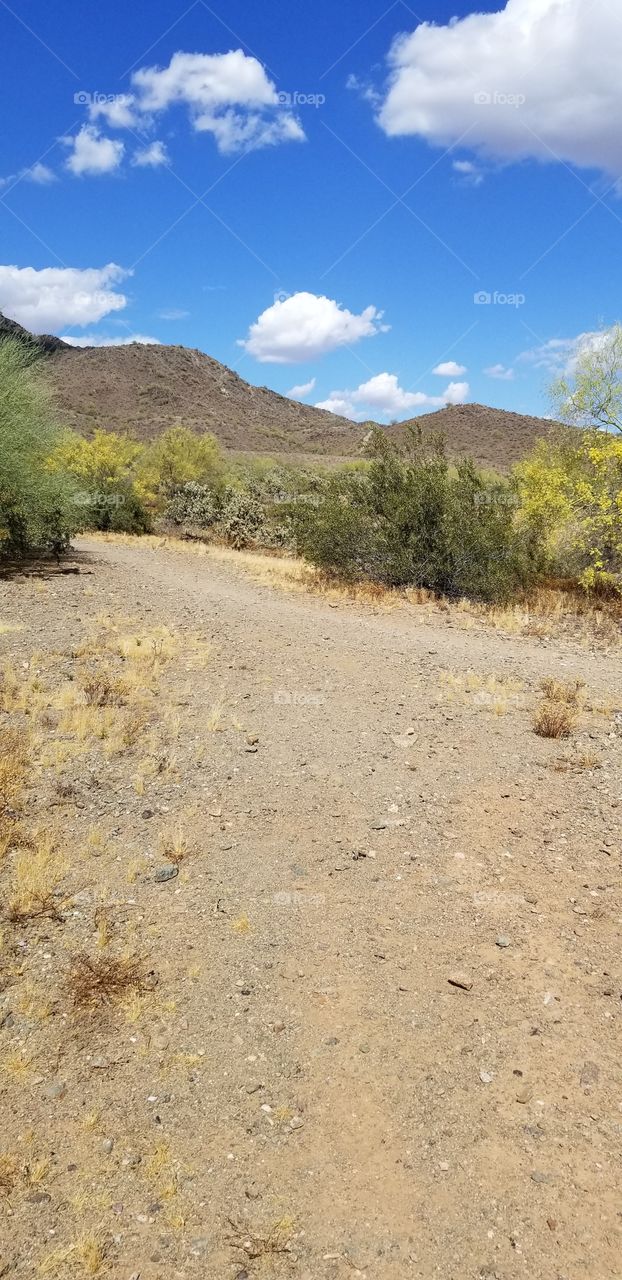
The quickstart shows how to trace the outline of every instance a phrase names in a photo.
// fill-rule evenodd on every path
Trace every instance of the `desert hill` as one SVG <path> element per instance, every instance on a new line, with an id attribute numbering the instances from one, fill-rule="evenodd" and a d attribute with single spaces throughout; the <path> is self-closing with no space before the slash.
<path id="1" fill-rule="evenodd" d="M 332 459 L 360 457 L 371 423 L 359 424 L 316 407 L 291 400 L 264 387 L 253 386 L 226 366 L 198 350 L 181 346 L 141 345 L 75 348 L 50 335 L 34 336 L 20 326 L 0 315 L 0 338 L 7 333 L 37 347 L 45 357 L 45 374 L 54 394 L 60 417 L 68 426 L 89 436 L 97 427 L 129 432 L 134 439 L 149 440 L 179 422 L 195 430 L 212 432 L 227 450 L 281 455 L 318 456 Z M 445 435 L 448 453 L 454 457 L 469 454 L 482 465 L 508 471 L 552 426 L 544 420 L 475 404 L 448 407 L 412 420 L 413 425 Z M 403 431 L 400 424 L 385 429 L 397 441 Z"/>

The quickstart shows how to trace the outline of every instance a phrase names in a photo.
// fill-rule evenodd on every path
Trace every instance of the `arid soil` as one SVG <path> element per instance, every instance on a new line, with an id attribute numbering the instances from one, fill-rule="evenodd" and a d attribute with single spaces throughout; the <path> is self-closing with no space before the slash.
<path id="1" fill-rule="evenodd" d="M 0 864 L 3 921 L 0 957 L 0 1275 L 163 1280 L 293 1277 L 297 1280 L 570 1280 L 618 1278 L 622 1245 L 620 1209 L 622 1128 L 620 920 L 622 684 L 619 655 L 565 638 L 509 636 L 485 627 L 463 630 L 452 610 L 393 610 L 277 592 L 210 557 L 144 545 L 82 540 L 77 553 L 80 571 L 0 582 L 1 730 L 19 726 L 30 753 L 23 798 L 17 784 L 8 818 L 17 824 Z M 577 685 L 570 738 L 551 741 L 532 732 L 542 680 Z"/>

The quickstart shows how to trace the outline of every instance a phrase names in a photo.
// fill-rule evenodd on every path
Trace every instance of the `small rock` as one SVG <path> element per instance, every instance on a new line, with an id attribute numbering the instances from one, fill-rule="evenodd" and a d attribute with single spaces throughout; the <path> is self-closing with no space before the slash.
<path id="1" fill-rule="evenodd" d="M 365 1054 L 369 1053 L 370 1049 L 368 1044 L 363 1044 L 359 1046 L 359 1051 L 364 1054 Z"/>
<path id="2" fill-rule="evenodd" d="M 66 1084 L 62 1081 L 54 1081 L 44 1087 L 43 1092 L 44 1096 L 54 1101 L 62 1099 L 66 1093 Z"/>
<path id="3" fill-rule="evenodd" d="M 523 1105 L 527 1104 L 532 1098 L 532 1090 L 529 1085 L 524 1085 L 516 1092 L 516 1101 Z"/>
<path id="4" fill-rule="evenodd" d="M 164 883 L 177 877 L 179 873 L 179 868 L 174 864 L 166 864 L 156 870 L 153 878 L 156 883 Z"/>
<path id="5" fill-rule="evenodd" d="M 448 980 L 449 984 L 455 987 L 468 991 L 472 989 L 473 985 L 473 980 L 468 974 L 461 972 L 455 972 L 449 975 Z"/>
<path id="6" fill-rule="evenodd" d="M 388 828 L 389 824 L 386 819 L 379 818 L 373 820 L 370 824 L 370 828 L 373 830 L 384 830 Z"/>
<path id="7" fill-rule="evenodd" d="M 482 1069 L 479 1073 L 479 1077 L 482 1083 L 487 1084 L 491 1083 L 493 1081 L 494 1077 L 493 1073 Z"/>
<path id="8" fill-rule="evenodd" d="M 278 1020 L 272 1024 L 272 1028 L 274 1032 L 279 1033 L 283 1032 L 285 1029 L 285 1024 L 282 1020 Z"/>
<path id="9" fill-rule="evenodd" d="M 304 1125 L 304 1121 L 299 1117 L 293 1117 L 289 1124 L 290 1129 L 295 1130 L 301 1129 Z"/>
<path id="10" fill-rule="evenodd" d="M 553 1180 L 552 1175 L 539 1171 L 533 1171 L 531 1174 L 531 1180 L 538 1184 L 550 1184 Z"/>
<path id="11" fill-rule="evenodd" d="M 143 810 L 141 815 L 143 819 L 148 820 L 154 816 L 154 811 L 148 808 Z"/>
<path id="12" fill-rule="evenodd" d="M 114 1145 L 114 1140 L 110 1138 L 105 1138 L 107 1139 L 102 1140 L 101 1147 L 102 1151 L 106 1154 L 110 1154 L 112 1152 Z"/>
<path id="13" fill-rule="evenodd" d="M 256 745 L 247 744 L 245 747 L 245 752 L 250 753 L 257 753 L 258 749 Z"/>
<path id="14" fill-rule="evenodd" d="M 499 935 L 496 939 L 496 944 L 498 948 L 504 949 L 510 947 L 511 943 L 510 938 L 506 935 Z"/>
<path id="15" fill-rule="evenodd" d="M 51 1202 L 52 1197 L 49 1193 L 41 1191 L 30 1194 L 27 1198 L 27 1202 L 35 1205 L 39 1205 Z"/>

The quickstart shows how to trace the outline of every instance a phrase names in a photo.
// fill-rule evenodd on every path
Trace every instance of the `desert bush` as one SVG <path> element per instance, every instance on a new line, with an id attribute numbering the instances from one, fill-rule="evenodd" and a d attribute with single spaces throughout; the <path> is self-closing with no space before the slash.
<path id="1" fill-rule="evenodd" d="M 237 489 L 227 486 L 219 492 L 195 482 L 189 482 L 172 491 L 164 511 L 165 519 L 189 532 L 211 532 L 216 539 L 222 540 L 238 550 L 250 546 L 281 547 L 287 544 L 290 537 L 287 513 L 284 509 L 262 500 L 254 490 Z"/>
<path id="2" fill-rule="evenodd" d="M 552 437 L 541 442 L 527 460 L 517 466 L 516 471 L 523 520 L 541 536 L 545 536 L 552 567 L 559 575 L 575 577 L 588 591 L 622 593 L 622 438 L 598 429 L 580 431 L 576 428 L 559 429 Z"/>
<path id="3" fill-rule="evenodd" d="M 226 471 L 225 463 L 216 437 L 208 433 L 198 434 L 182 426 L 176 426 L 166 431 L 143 452 L 140 463 L 138 481 L 140 491 L 151 506 L 161 511 L 172 493 L 189 484 L 196 484 L 216 492 L 224 488 Z"/>
<path id="4" fill-rule="evenodd" d="M 72 505 L 72 487 L 65 473 L 51 474 L 47 464 L 59 438 L 50 403 L 38 374 L 36 354 L 26 346 L 11 339 L 5 339 L 0 342 L 0 556 L 13 557 L 40 550 L 50 550 L 58 555 L 65 549 L 77 523 Z"/>
<path id="5" fill-rule="evenodd" d="M 575 722 L 573 714 L 566 702 L 544 700 L 538 707 L 534 715 L 533 725 L 534 731 L 538 736 L 554 739 L 569 738 Z"/>
<path id="6" fill-rule="evenodd" d="M 515 518 L 516 494 L 511 483 L 482 475 L 468 459 L 450 468 L 439 441 L 426 442 L 413 431 L 407 456 L 402 458 L 383 434 L 376 431 L 371 444 L 372 460 L 368 470 L 341 471 L 327 479 L 318 504 L 296 504 L 293 520 L 297 548 L 304 557 L 329 574 L 349 579 L 365 578 L 392 587 L 416 586 L 449 596 L 467 596 L 475 599 L 496 600 L 507 598 L 526 585 L 536 572 L 539 552 L 536 532 L 518 529 Z"/>
<path id="7" fill-rule="evenodd" d="M 69 474 L 74 481 L 77 518 L 82 528 L 135 533 L 147 532 L 150 527 L 150 517 L 143 497 L 137 483 L 138 470 L 144 451 L 142 446 L 115 433 L 97 429 L 92 438 L 87 439 L 73 433 L 66 433 L 53 453 L 50 464 L 54 471 Z"/>

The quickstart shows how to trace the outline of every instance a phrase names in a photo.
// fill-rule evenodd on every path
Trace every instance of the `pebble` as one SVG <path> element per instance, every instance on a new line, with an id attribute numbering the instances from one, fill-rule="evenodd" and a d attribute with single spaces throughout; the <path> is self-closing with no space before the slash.
<path id="1" fill-rule="evenodd" d="M 516 1092 L 516 1101 L 523 1105 L 527 1104 L 532 1098 L 532 1090 L 529 1085 L 524 1085 Z"/>
<path id="2" fill-rule="evenodd" d="M 468 991 L 472 989 L 473 985 L 473 980 L 468 974 L 461 972 L 455 972 L 449 975 L 448 980 L 449 984 L 455 987 Z"/>
<path id="3" fill-rule="evenodd" d="M 485 1084 L 488 1084 L 492 1082 L 494 1077 L 492 1072 L 481 1070 L 479 1073 L 480 1080 Z"/>
<path id="4" fill-rule="evenodd" d="M 499 935 L 496 939 L 496 946 L 503 949 L 511 946 L 511 942 L 510 938 L 506 935 Z"/>
<path id="5" fill-rule="evenodd" d="M 166 864 L 156 870 L 153 878 L 156 883 L 163 883 L 171 880 L 177 877 L 179 873 L 179 868 L 174 864 Z"/>
<path id="6" fill-rule="evenodd" d="M 383 830 L 387 829 L 389 824 L 386 819 L 379 818 L 373 820 L 370 824 L 370 828 L 373 830 Z"/>
<path id="7" fill-rule="evenodd" d="M 110 1138 L 102 1140 L 101 1147 L 102 1151 L 106 1154 L 110 1154 L 112 1152 L 114 1145 L 114 1140 Z"/>
<path id="8" fill-rule="evenodd" d="M 66 1095 L 66 1084 L 62 1081 L 53 1081 L 53 1082 L 45 1086 L 43 1090 L 43 1095 L 51 1100 L 60 1100 Z"/>
<path id="9" fill-rule="evenodd" d="M 531 1173 L 531 1180 L 538 1184 L 550 1184 L 553 1180 L 552 1175 L 539 1171 L 535 1171 Z"/>
<path id="10" fill-rule="evenodd" d="M 304 1121 L 299 1117 L 294 1117 L 290 1122 L 289 1129 L 296 1130 L 301 1129 L 304 1125 Z"/>

